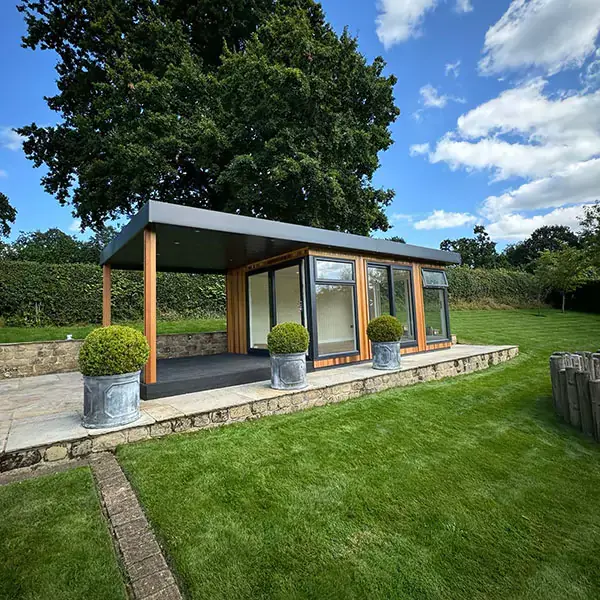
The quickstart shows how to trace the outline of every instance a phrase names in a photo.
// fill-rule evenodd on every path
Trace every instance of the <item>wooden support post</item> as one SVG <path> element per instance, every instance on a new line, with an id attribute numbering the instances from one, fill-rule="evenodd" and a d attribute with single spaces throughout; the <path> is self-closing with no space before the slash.
<path id="1" fill-rule="evenodd" d="M 149 384 L 156 383 L 157 373 L 157 355 L 156 332 L 156 232 L 148 226 L 144 231 L 144 333 L 150 347 L 150 354 L 144 370 L 144 383 Z"/>
<path id="2" fill-rule="evenodd" d="M 108 264 L 104 264 L 102 268 L 103 270 L 103 291 L 102 314 L 102 325 L 106 327 L 111 325 L 111 266 Z"/>

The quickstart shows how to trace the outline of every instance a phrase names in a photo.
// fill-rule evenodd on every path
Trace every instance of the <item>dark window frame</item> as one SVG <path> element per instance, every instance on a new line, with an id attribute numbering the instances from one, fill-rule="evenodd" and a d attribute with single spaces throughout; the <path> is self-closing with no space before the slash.
<path id="1" fill-rule="evenodd" d="M 250 318 L 250 292 L 249 277 L 263 273 L 268 273 L 269 318 L 271 330 L 277 323 L 275 273 L 278 270 L 298 265 L 300 266 L 299 278 L 300 288 L 300 300 L 302 308 L 301 317 L 303 326 L 307 327 L 308 315 L 308 306 L 305 281 L 307 276 L 306 262 L 305 258 L 300 258 L 252 270 L 246 272 L 246 318 L 247 350 L 248 354 L 263 355 L 269 355 L 268 349 L 251 348 L 251 338 L 250 331 L 251 327 Z"/>
<path id="2" fill-rule="evenodd" d="M 416 316 L 415 289 L 413 267 L 409 265 L 404 265 L 391 263 L 369 262 L 367 264 L 366 282 L 367 290 L 367 297 L 368 299 L 369 273 L 369 267 L 381 268 L 383 267 L 388 270 L 388 291 L 390 307 L 392 316 L 396 317 L 396 308 L 394 288 L 393 270 L 401 270 L 408 271 L 410 276 L 409 279 L 411 311 L 412 322 L 414 334 L 414 340 L 401 341 L 401 348 L 418 347 L 419 340 Z"/>
<path id="3" fill-rule="evenodd" d="M 441 290 L 444 303 L 444 308 L 446 329 L 447 337 L 429 340 L 426 333 L 426 344 L 431 345 L 440 343 L 451 342 L 452 336 L 451 337 L 450 321 L 449 306 L 448 283 L 444 285 L 427 285 L 424 283 L 423 272 L 434 272 L 443 273 L 447 283 L 447 275 L 444 269 L 440 269 L 425 267 L 421 267 L 421 277 L 423 289 L 432 289 Z M 425 318 L 425 299 L 423 294 L 423 315 L 425 330 L 427 325 Z"/>
<path id="4" fill-rule="evenodd" d="M 358 302 L 356 272 L 357 266 L 356 261 L 352 259 L 342 259 L 333 257 L 319 256 L 310 257 L 308 273 L 309 281 L 308 286 L 310 290 L 309 299 L 309 313 L 311 318 L 309 320 L 310 325 L 309 329 L 311 340 L 311 355 L 314 360 L 325 360 L 329 358 L 337 358 L 351 356 L 355 356 L 360 354 L 360 337 L 358 329 Z M 317 313 L 316 300 L 316 285 L 343 285 L 352 287 L 353 293 L 354 328 L 356 350 L 350 352 L 336 353 L 332 353 L 320 355 L 318 349 Z M 353 280 L 323 279 L 316 278 L 317 268 L 317 261 L 330 262 L 338 262 L 352 265 L 353 275 Z"/>

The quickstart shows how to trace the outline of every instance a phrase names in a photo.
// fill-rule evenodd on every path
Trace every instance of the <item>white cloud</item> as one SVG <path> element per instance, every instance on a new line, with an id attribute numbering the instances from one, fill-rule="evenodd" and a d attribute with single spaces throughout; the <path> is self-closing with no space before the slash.
<path id="1" fill-rule="evenodd" d="M 534 230 L 547 225 L 564 225 L 576 230 L 579 226 L 578 217 L 582 216 L 583 210 L 581 205 L 556 209 L 544 215 L 537 215 L 530 217 L 512 213 L 504 215 L 494 222 L 486 226 L 486 228 L 491 237 L 496 240 L 510 240 L 514 241 L 526 239 Z"/>
<path id="2" fill-rule="evenodd" d="M 475 223 L 477 219 L 476 217 L 468 213 L 447 212 L 443 210 L 436 210 L 430 215 L 424 219 L 415 223 L 413 228 L 421 230 L 442 229 L 457 227 Z"/>
<path id="3" fill-rule="evenodd" d="M 591 61 L 587 65 L 584 71 L 581 75 L 581 79 L 587 90 L 591 90 L 600 88 L 600 48 L 596 50 Z"/>
<path id="4" fill-rule="evenodd" d="M 0 178 L 4 178 L 8 177 L 8 174 L 6 170 L 0 169 Z"/>
<path id="5" fill-rule="evenodd" d="M 0 145 L 5 148 L 13 151 L 17 151 L 21 149 L 23 142 L 25 138 L 14 131 L 8 127 L 0 128 Z"/>
<path id="6" fill-rule="evenodd" d="M 399 213 L 396 213 L 392 214 L 391 219 L 394 221 L 406 221 L 411 222 L 413 221 L 413 217 L 411 214 Z"/>
<path id="7" fill-rule="evenodd" d="M 473 7 L 471 3 L 471 0 L 457 0 L 456 3 L 455 10 L 460 13 L 467 13 L 473 11 Z"/>
<path id="8" fill-rule="evenodd" d="M 594 158 L 600 154 L 600 91 L 593 93 L 561 94 L 551 98 L 544 95 L 545 79 L 535 79 L 519 87 L 507 90 L 495 98 L 475 108 L 459 118 L 456 131 L 448 133 L 441 138 L 429 156 L 431 163 L 446 162 L 452 169 L 491 170 L 496 181 L 515 176 L 530 178 L 546 177 L 566 169 L 571 165 Z"/>
<path id="9" fill-rule="evenodd" d="M 430 84 L 427 84 L 419 90 L 421 97 L 421 102 L 425 107 L 434 108 L 442 108 L 446 106 L 449 101 L 461 103 L 465 103 L 465 99 L 442 94 L 441 96 L 437 89 Z"/>
<path id="10" fill-rule="evenodd" d="M 600 199 L 600 158 L 572 165 L 565 170 L 548 177 L 540 179 L 524 184 L 514 191 L 508 191 L 499 196 L 490 196 L 483 202 L 482 213 L 492 219 L 497 216 L 516 211 L 531 210 L 559 207 L 569 204 L 579 204 L 591 202 Z"/>
<path id="11" fill-rule="evenodd" d="M 445 75 L 447 76 L 451 74 L 456 78 L 460 75 L 460 70 L 461 60 L 458 60 L 454 63 L 447 63 L 445 66 Z"/>
<path id="12" fill-rule="evenodd" d="M 69 227 L 69 231 L 79 233 L 81 232 L 81 221 L 78 219 L 74 219 L 76 220 L 73 220 Z"/>
<path id="13" fill-rule="evenodd" d="M 596 38 L 600 30 L 600 2 L 595 0 L 513 0 L 508 9 L 496 24 L 487 31 L 483 51 L 484 55 L 479 64 L 480 70 L 487 75 L 509 70 L 536 67 L 541 68 L 550 75 L 568 67 L 580 67 L 588 55 L 594 51 Z"/>
<path id="14" fill-rule="evenodd" d="M 410 38 L 420 35 L 420 27 L 426 13 L 436 7 L 438 0 L 381 0 L 379 4 L 379 14 L 376 20 L 376 31 L 379 39 L 387 50 L 395 44 L 403 42 Z"/>
<path id="15" fill-rule="evenodd" d="M 409 151 L 410 156 L 415 156 L 428 154 L 430 149 L 429 143 L 424 143 L 422 144 L 415 144 L 410 146 Z"/>

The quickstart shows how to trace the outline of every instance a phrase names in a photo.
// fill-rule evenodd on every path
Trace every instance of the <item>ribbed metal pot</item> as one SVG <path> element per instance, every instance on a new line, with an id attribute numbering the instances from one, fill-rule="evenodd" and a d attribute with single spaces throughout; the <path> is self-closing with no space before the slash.
<path id="1" fill-rule="evenodd" d="M 140 417 L 140 371 L 130 373 L 106 376 L 84 376 L 84 405 L 83 426 L 90 429 L 111 428 L 131 423 Z"/>
<path id="2" fill-rule="evenodd" d="M 271 387 L 275 389 L 286 390 L 302 389 L 307 387 L 306 370 L 306 355 L 303 353 L 281 354 L 271 354 Z"/>
<path id="3" fill-rule="evenodd" d="M 395 342 L 371 342 L 373 357 L 373 368 L 380 370 L 396 370 L 400 368 L 400 349 L 401 345 L 399 341 Z"/>

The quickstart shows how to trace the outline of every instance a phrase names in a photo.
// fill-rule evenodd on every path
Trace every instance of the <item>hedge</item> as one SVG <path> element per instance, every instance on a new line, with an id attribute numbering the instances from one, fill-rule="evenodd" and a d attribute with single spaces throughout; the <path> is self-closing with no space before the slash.
<path id="1" fill-rule="evenodd" d="M 502 269 L 474 269 L 467 267 L 452 267 L 447 270 L 449 285 L 449 295 L 451 305 L 456 308 L 467 307 L 534 307 L 539 303 L 538 290 L 533 275 L 521 271 Z"/>
<path id="2" fill-rule="evenodd" d="M 15 261 L 0 261 L 0 315 L 7 326 L 22 326 L 69 325 L 81 323 L 101 323 L 102 303 L 102 272 L 99 266 L 88 264 L 69 264 L 57 265 Z M 175 273 L 157 273 L 157 309 L 160 317 L 173 319 L 182 318 L 219 318 L 225 314 L 225 284 L 223 275 L 198 275 Z M 112 313 L 114 321 L 140 320 L 143 314 L 143 273 L 135 271 L 113 271 L 112 282 Z"/>

